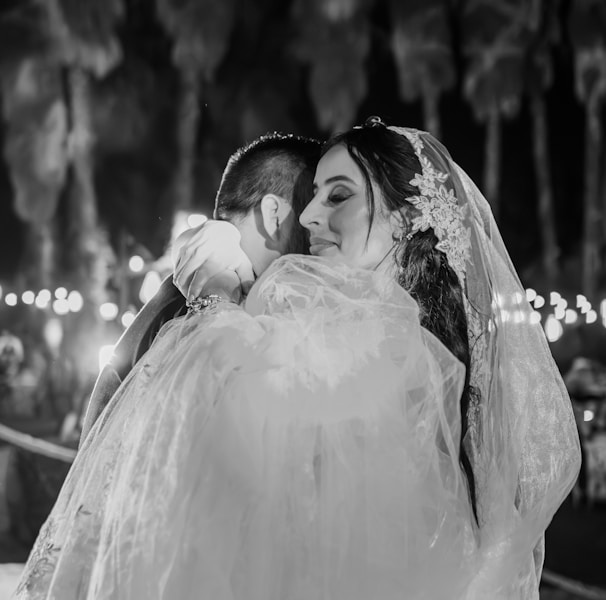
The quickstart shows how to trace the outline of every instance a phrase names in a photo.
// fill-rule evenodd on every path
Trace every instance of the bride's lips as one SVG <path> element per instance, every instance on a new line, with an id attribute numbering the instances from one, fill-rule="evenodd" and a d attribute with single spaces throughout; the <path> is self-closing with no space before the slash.
<path id="1" fill-rule="evenodd" d="M 309 250 L 312 255 L 317 255 L 328 249 L 336 246 L 335 242 L 321 238 L 315 237 L 311 237 L 309 241 L 310 246 Z"/>

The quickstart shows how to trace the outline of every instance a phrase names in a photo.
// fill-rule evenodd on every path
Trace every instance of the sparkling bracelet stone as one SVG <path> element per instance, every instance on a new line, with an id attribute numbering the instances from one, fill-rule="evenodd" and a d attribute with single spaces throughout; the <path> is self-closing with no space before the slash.
<path id="1" fill-rule="evenodd" d="M 207 309 L 210 310 L 215 309 L 220 302 L 226 302 L 230 303 L 231 301 L 215 294 L 210 294 L 204 296 L 192 298 L 187 300 L 186 305 L 190 312 L 197 313 L 205 312 Z"/>

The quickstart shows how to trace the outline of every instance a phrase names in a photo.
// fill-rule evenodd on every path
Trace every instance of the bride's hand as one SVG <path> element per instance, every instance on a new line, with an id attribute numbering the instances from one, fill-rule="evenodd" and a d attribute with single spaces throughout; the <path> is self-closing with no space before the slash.
<path id="1" fill-rule="evenodd" d="M 175 266 L 173 280 L 175 285 L 186 298 L 195 297 L 212 292 L 203 291 L 210 278 L 224 274 L 227 270 L 235 273 L 244 292 L 248 291 L 254 280 L 253 269 L 249 259 L 240 247 L 240 233 L 236 227 L 227 221 L 221 221 L 209 220 L 200 227 L 188 230 L 179 236 L 175 242 L 175 248 L 173 252 L 173 261 Z"/>

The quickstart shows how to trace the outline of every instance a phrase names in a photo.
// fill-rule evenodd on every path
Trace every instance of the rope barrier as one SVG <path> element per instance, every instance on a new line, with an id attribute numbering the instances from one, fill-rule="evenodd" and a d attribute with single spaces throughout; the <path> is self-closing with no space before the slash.
<path id="1" fill-rule="evenodd" d="M 560 589 L 573 594 L 580 598 L 590 600 L 606 600 L 606 589 L 588 585 L 550 571 L 544 568 L 542 575 L 542 581 Z"/>
<path id="2" fill-rule="evenodd" d="M 0 424 L 0 440 L 4 441 L 10 444 L 40 455 L 65 462 L 72 463 L 76 455 L 76 450 L 59 445 L 12 429 L 4 425 Z"/>

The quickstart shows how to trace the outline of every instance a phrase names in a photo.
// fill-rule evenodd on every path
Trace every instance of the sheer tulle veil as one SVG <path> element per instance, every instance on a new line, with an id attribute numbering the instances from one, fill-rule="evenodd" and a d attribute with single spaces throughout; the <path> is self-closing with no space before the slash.
<path id="1" fill-rule="evenodd" d="M 495 548 L 495 561 L 501 570 L 508 567 L 517 572 L 525 556 L 512 550 L 535 547 L 534 562 L 536 577 L 540 576 L 543 557 L 542 534 L 576 480 L 580 464 L 579 440 L 569 397 L 551 353 L 541 326 L 532 316 L 533 311 L 504 244 L 488 202 L 464 170 L 455 163 L 444 146 L 429 133 L 395 127 L 390 129 L 422 143 L 422 152 L 435 170 L 448 175 L 444 185 L 453 191 L 461 211 L 470 246 L 461 277 L 464 289 L 471 354 L 470 383 L 477 391 L 469 413 L 469 429 L 464 443 L 470 456 L 476 480 L 480 543 Z"/>
<path id="2" fill-rule="evenodd" d="M 469 412 L 469 426 L 465 441 L 475 478 L 478 519 L 476 523 L 459 455 L 461 414 L 458 408 L 465 379 L 464 365 L 421 324 L 417 302 L 386 271 L 356 268 L 317 256 L 290 255 L 277 259 L 254 284 L 244 306 L 220 302 L 212 312 L 192 313 L 168 322 L 119 388 L 86 439 L 29 557 L 16 597 L 20 599 L 159 600 L 369 600 L 538 600 L 543 532 L 573 484 L 579 468 L 579 443 L 571 404 L 539 324 L 532 322 L 532 312 L 484 197 L 439 142 L 424 132 L 394 129 L 421 144 L 424 174 L 436 172 L 447 205 L 436 204 L 436 218 L 452 225 L 444 251 L 453 254 L 464 292 L 472 357 L 469 383 L 477 390 Z M 417 173 L 421 194 L 425 183 Z"/>

